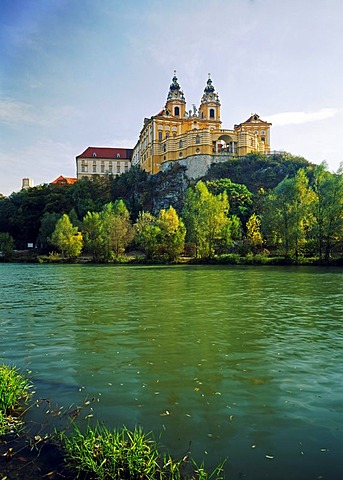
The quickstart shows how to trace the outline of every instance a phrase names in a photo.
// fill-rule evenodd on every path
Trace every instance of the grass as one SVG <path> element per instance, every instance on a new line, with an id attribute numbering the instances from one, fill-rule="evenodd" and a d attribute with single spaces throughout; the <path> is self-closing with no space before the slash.
<path id="1" fill-rule="evenodd" d="M 222 465 L 218 466 L 211 474 L 206 473 L 203 464 L 199 467 L 193 462 L 191 475 L 187 476 L 182 472 L 190 468 L 186 457 L 178 461 L 173 459 L 167 454 L 162 455 L 158 450 L 158 446 L 150 433 L 145 434 L 140 426 L 131 431 L 124 426 L 121 430 L 110 431 L 104 426 L 98 424 L 93 428 L 88 426 L 84 434 L 74 425 L 73 435 L 68 435 L 63 432 L 60 436 L 62 446 L 68 467 L 76 473 L 77 478 L 89 478 L 103 480 L 111 479 L 116 480 L 128 479 L 133 480 L 179 480 L 187 478 L 191 480 L 221 479 Z"/>
<path id="2" fill-rule="evenodd" d="M 15 431 L 22 425 L 20 418 L 14 414 L 18 409 L 21 402 L 26 403 L 31 396 L 29 383 L 19 372 L 16 367 L 12 367 L 2 364 L 0 367 L 0 435 Z"/>

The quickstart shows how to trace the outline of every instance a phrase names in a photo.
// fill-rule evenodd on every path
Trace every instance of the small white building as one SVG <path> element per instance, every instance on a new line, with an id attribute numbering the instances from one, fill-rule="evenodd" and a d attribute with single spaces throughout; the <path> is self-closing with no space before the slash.
<path id="1" fill-rule="evenodd" d="M 84 152 L 76 157 L 76 171 L 78 180 L 85 177 L 91 178 L 97 175 L 99 176 L 110 175 L 117 176 L 122 174 L 128 172 L 131 166 L 132 149 L 105 147 L 88 147 Z"/>
<path id="2" fill-rule="evenodd" d="M 21 189 L 33 188 L 32 187 L 34 186 L 34 182 L 33 179 L 29 178 L 23 178 L 22 181 L 22 185 Z"/>

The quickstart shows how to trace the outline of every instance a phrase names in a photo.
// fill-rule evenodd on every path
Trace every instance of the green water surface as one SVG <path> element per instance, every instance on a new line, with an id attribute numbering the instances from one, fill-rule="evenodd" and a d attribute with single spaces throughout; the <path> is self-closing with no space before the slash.
<path id="1" fill-rule="evenodd" d="M 343 479 L 343 270 L 308 267 L 117 266 L 0 264 L 0 359 L 29 371 L 39 396 L 61 406 L 82 402 L 85 398 L 94 399 L 92 415 L 104 421 L 109 427 L 126 425 L 131 428 L 138 423 L 158 435 L 162 432 L 161 442 L 175 456 L 181 456 L 189 450 L 198 461 L 204 460 L 209 468 L 226 458 L 225 473 L 227 479 L 338 480 Z"/>

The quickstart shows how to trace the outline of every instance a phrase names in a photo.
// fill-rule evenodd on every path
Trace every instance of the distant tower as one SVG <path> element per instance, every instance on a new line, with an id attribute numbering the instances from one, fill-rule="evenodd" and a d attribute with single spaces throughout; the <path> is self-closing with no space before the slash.
<path id="1" fill-rule="evenodd" d="M 186 103 L 183 91 L 181 89 L 180 85 L 176 76 L 176 70 L 174 70 L 174 75 L 172 79 L 172 82 L 170 86 L 165 107 L 166 112 L 173 116 L 180 118 L 184 118 L 185 115 Z"/>
<path id="2" fill-rule="evenodd" d="M 212 83 L 211 77 L 209 72 L 207 83 L 203 95 L 201 99 L 201 104 L 199 108 L 200 117 L 209 121 L 220 121 L 220 106 L 221 106 L 218 94 L 215 91 L 215 89 Z"/>
<path id="3" fill-rule="evenodd" d="M 22 181 L 22 185 L 21 189 L 33 188 L 32 187 L 34 186 L 34 182 L 33 179 L 29 178 L 23 178 Z"/>

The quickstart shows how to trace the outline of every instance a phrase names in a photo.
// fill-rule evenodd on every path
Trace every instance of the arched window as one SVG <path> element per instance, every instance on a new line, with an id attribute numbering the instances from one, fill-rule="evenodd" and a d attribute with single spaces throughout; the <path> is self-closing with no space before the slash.
<path id="1" fill-rule="evenodd" d="M 181 139 L 179 142 L 179 148 L 183 148 L 183 142 Z"/>
<path id="2" fill-rule="evenodd" d="M 120 158 L 120 153 L 117 153 L 117 158 Z"/>
<path id="3" fill-rule="evenodd" d="M 174 114 L 175 116 L 179 116 L 180 114 L 180 110 L 178 106 L 176 106 L 174 110 Z"/>
<path id="4" fill-rule="evenodd" d="M 215 111 L 212 107 L 210 110 L 210 118 L 215 118 Z"/>
<path id="5" fill-rule="evenodd" d="M 196 144 L 200 144 L 200 136 L 198 135 L 196 135 L 196 140 L 195 138 Z"/>

